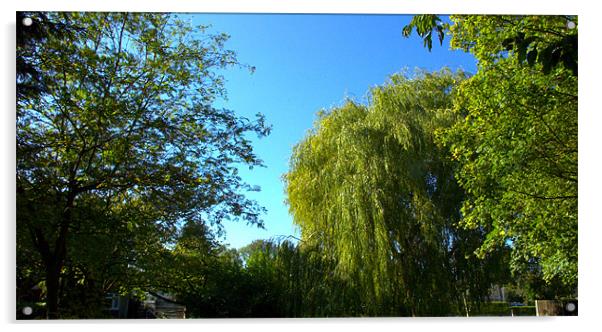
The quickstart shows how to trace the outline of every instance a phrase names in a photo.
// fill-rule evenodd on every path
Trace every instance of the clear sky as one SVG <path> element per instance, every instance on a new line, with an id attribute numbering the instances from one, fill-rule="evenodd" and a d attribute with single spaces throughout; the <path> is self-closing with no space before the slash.
<path id="1" fill-rule="evenodd" d="M 402 37 L 401 30 L 410 20 L 412 16 L 400 15 L 307 15 L 273 14 L 196 14 L 192 16 L 193 24 L 212 24 L 211 32 L 225 32 L 231 36 L 225 47 L 236 51 L 240 62 L 256 67 L 255 74 L 250 74 L 248 70 L 232 68 L 224 72 L 229 99 L 218 104 L 250 118 L 259 112 L 265 114 L 267 122 L 273 126 L 271 136 L 257 140 L 252 136 L 256 153 L 265 163 L 266 167 L 240 171 L 242 177 L 248 184 L 261 186 L 261 192 L 247 194 L 268 210 L 264 216 L 265 230 L 243 223 L 225 222 L 226 238 L 221 240 L 238 249 L 254 240 L 283 235 L 299 235 L 286 206 L 282 176 L 288 169 L 288 162 L 294 145 L 301 140 L 312 126 L 318 111 L 340 105 L 347 97 L 362 101 L 370 87 L 384 83 L 391 74 L 407 69 L 421 68 L 433 71 L 447 66 L 453 70 L 462 69 L 473 74 L 476 70 L 476 60 L 468 53 L 449 50 L 449 40 L 445 40 L 443 47 L 434 42 L 432 52 L 426 50 L 417 36 L 407 39 Z"/>

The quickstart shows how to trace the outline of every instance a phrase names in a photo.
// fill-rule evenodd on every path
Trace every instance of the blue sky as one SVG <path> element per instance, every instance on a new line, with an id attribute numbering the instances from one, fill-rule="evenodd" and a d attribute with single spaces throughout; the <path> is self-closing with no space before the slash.
<path id="1" fill-rule="evenodd" d="M 293 146 L 302 139 L 312 126 L 318 111 L 340 105 L 347 97 L 362 101 L 370 87 L 384 83 L 391 74 L 407 69 L 421 68 L 433 71 L 446 66 L 454 70 L 461 69 L 472 73 L 476 72 L 476 61 L 470 54 L 449 50 L 449 40 L 445 40 L 443 46 L 435 45 L 430 53 L 425 49 L 417 36 L 407 39 L 402 37 L 401 30 L 410 20 L 412 16 L 402 15 L 320 15 L 260 14 L 196 14 L 192 16 L 193 24 L 212 24 L 211 32 L 224 32 L 232 36 L 225 46 L 237 52 L 239 61 L 257 68 L 252 75 L 248 70 L 232 68 L 224 72 L 229 98 L 218 105 L 234 110 L 240 115 L 252 118 L 258 112 L 265 114 L 267 122 L 274 126 L 271 135 L 258 140 L 252 136 L 256 152 L 267 167 L 241 170 L 241 176 L 248 184 L 261 186 L 261 192 L 247 195 L 269 210 L 264 216 L 265 230 L 240 222 L 225 222 L 226 238 L 221 240 L 238 249 L 256 239 L 299 234 L 285 204 L 284 186 L 281 177 L 288 169 L 288 162 Z"/>

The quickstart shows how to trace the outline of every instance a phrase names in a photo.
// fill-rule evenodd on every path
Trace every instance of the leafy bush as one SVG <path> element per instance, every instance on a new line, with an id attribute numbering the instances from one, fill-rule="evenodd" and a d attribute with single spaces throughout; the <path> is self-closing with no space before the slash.
<path id="1" fill-rule="evenodd" d="M 472 309 L 471 316 L 511 316 L 510 306 L 508 302 L 484 302 L 486 303 L 481 303 L 479 307 Z"/>
<path id="2" fill-rule="evenodd" d="M 514 307 L 511 307 L 511 311 L 514 317 L 515 316 L 536 316 L 536 311 L 535 306 L 518 306 Z"/>

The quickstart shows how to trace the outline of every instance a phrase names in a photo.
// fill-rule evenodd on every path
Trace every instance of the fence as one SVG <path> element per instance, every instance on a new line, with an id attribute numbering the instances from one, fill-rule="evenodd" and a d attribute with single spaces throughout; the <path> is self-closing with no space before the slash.
<path id="1" fill-rule="evenodd" d="M 578 304 L 577 300 L 565 300 L 561 301 L 551 300 L 536 300 L 535 302 L 536 312 L 537 316 L 578 316 Z"/>

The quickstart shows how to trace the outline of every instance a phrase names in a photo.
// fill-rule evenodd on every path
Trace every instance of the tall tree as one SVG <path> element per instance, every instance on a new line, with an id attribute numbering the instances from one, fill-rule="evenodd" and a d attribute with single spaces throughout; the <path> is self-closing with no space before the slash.
<path id="1" fill-rule="evenodd" d="M 471 53 L 478 59 L 478 73 L 460 84 L 453 108 L 464 119 L 440 137 L 460 165 L 456 173 L 459 182 L 468 194 L 462 210 L 464 226 L 481 228 L 487 231 L 487 239 L 480 249 L 481 254 L 510 243 L 512 247 L 512 268 L 517 274 L 540 275 L 551 285 L 564 285 L 556 288 L 556 296 L 571 295 L 576 290 L 577 280 L 577 75 L 577 16 L 496 16 L 466 15 L 450 16 L 451 24 L 443 25 L 428 15 L 419 15 L 404 31 L 410 33 L 415 26 L 423 38 L 431 38 L 427 32 L 441 24 L 451 36 L 451 46 Z"/>
<path id="2" fill-rule="evenodd" d="M 313 131 L 294 148 L 290 170 L 286 177 L 288 200 L 295 223 L 301 227 L 303 240 L 319 247 L 326 257 L 336 260 L 336 273 L 360 289 L 363 315 L 444 315 L 454 311 L 460 296 L 469 293 L 477 301 L 484 293 L 476 288 L 476 274 L 489 287 L 488 275 L 475 273 L 470 282 L 464 281 L 462 290 L 452 272 L 458 268 L 463 260 L 472 252 L 463 242 L 468 235 L 478 236 L 478 232 L 457 232 L 454 226 L 460 221 L 460 204 L 464 195 L 454 179 L 454 166 L 444 148 L 435 143 L 434 135 L 459 119 L 451 110 L 453 86 L 464 79 L 464 74 L 434 73 L 421 73 L 411 80 L 402 75 L 392 75 L 390 83 L 373 89 L 368 106 L 348 101 L 344 106 L 320 114 Z M 467 263 L 464 268 L 478 270 Z"/>
<path id="3" fill-rule="evenodd" d="M 224 94 L 223 79 L 215 70 L 238 64 L 234 52 L 223 49 L 228 36 L 206 34 L 203 27 L 194 28 L 176 17 L 162 14 L 135 13 L 47 13 L 43 16 L 53 22 L 79 27 L 73 34 L 59 35 L 51 34 L 33 46 L 35 50 L 21 55 L 30 63 L 35 63 L 44 83 L 43 93 L 38 99 L 19 94 L 17 101 L 17 230 L 28 237 L 39 254 L 45 270 L 48 318 L 59 317 L 59 285 L 65 262 L 70 253 L 70 240 L 77 239 L 77 230 L 86 224 L 78 208 L 92 198 L 102 201 L 110 216 L 129 211 L 131 217 L 118 220 L 131 230 L 141 227 L 156 234 L 162 244 L 173 242 L 178 224 L 184 220 L 200 224 L 217 224 L 231 216 L 261 226 L 260 214 L 262 210 L 255 202 L 244 198 L 243 191 L 251 189 L 237 176 L 236 163 L 252 166 L 261 165 L 246 136 L 250 132 L 262 137 L 270 132 L 261 115 L 255 120 L 239 117 L 233 111 L 213 108 L 212 102 Z"/>
<path id="4" fill-rule="evenodd" d="M 455 109 L 466 116 L 465 120 L 448 132 L 445 141 L 461 164 L 457 175 L 461 184 L 469 194 L 463 208 L 466 226 L 486 225 L 489 231 L 482 252 L 509 241 L 513 247 L 513 269 L 518 272 L 535 261 L 541 266 L 543 278 L 551 283 L 557 278 L 565 286 L 557 290 L 556 296 L 569 295 L 575 291 L 577 282 L 577 89 L 576 63 L 570 65 L 570 59 L 576 56 L 577 20 L 561 16 L 502 17 L 471 16 L 454 18 L 456 23 L 452 30 L 452 46 L 465 48 L 479 59 L 479 72 L 461 86 Z M 517 46 L 508 54 L 502 45 L 518 34 L 525 38 L 526 51 Z M 539 57 L 551 55 L 558 65 L 531 60 L 535 55 Z M 575 44 L 566 42 L 575 39 Z"/>

